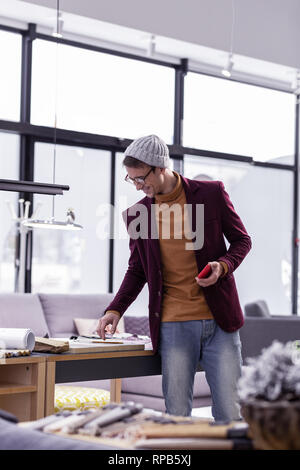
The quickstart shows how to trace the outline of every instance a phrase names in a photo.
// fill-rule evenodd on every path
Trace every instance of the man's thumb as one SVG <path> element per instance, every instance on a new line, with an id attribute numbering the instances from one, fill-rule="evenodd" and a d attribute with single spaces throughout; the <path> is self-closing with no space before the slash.
<path id="1" fill-rule="evenodd" d="M 118 322 L 114 322 L 112 325 L 111 333 L 114 334 L 116 331 L 117 326 Z"/>

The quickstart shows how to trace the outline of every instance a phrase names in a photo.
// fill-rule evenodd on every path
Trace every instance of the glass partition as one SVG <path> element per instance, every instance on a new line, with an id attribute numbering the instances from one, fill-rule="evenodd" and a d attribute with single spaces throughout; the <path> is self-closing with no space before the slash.
<path id="1" fill-rule="evenodd" d="M 287 93 L 213 77 L 206 76 L 196 73 L 188 73 L 185 80 L 185 96 L 183 146 L 240 155 L 249 156 L 258 161 L 286 164 L 293 164 L 294 160 L 295 132 L 295 96 L 291 93 Z"/>
<path id="2" fill-rule="evenodd" d="M 18 237 L 19 233 L 17 224 L 13 217 L 18 216 L 18 193 L 7 191 L 0 191 L 0 218 L 1 222 L 0 227 L 0 292 L 14 292 L 15 288 L 15 271 L 18 242 Z M 7 133 L 0 133 L 0 169 L 1 179 L 10 179 L 17 180 L 19 176 L 19 136 Z"/>
<path id="3" fill-rule="evenodd" d="M 174 70 L 170 68 L 84 49 L 50 42 L 42 40 L 35 40 L 33 46 L 32 101 L 31 123 L 40 125 L 54 126 L 55 106 L 57 110 L 57 127 L 79 131 L 134 139 L 143 135 L 158 133 L 168 143 L 172 143 L 173 129 L 174 97 Z"/>
<path id="4" fill-rule="evenodd" d="M 238 288 L 242 309 L 246 303 L 261 299 L 266 301 L 272 315 L 291 315 L 291 266 L 292 244 L 293 208 L 293 175 L 292 171 L 265 168 L 242 163 L 230 162 L 218 159 L 202 157 L 185 156 L 184 163 L 184 173 L 188 178 L 202 180 L 221 180 L 235 208 L 252 240 L 252 248 L 242 263 L 234 273 Z M 229 245 L 225 238 L 227 248 Z"/>
<path id="5" fill-rule="evenodd" d="M 4 120 L 19 121 L 20 117 L 20 105 L 21 83 L 21 62 L 22 40 L 21 35 L 0 30 L 0 61 L 1 65 L 0 82 L 0 119 Z"/>
<path id="6" fill-rule="evenodd" d="M 64 192 L 63 196 L 55 196 L 54 212 L 56 220 L 65 221 L 68 208 L 72 208 L 75 213 L 75 223 L 82 225 L 84 230 L 78 231 L 70 231 L 46 229 L 34 229 L 33 236 L 32 287 L 32 292 L 56 292 L 91 293 L 108 292 L 109 254 L 109 238 L 99 233 L 98 226 L 102 207 L 108 205 L 110 200 L 110 178 L 111 152 L 68 146 L 57 146 L 56 157 L 56 182 L 69 185 L 71 190 Z M 37 143 L 35 147 L 35 180 L 41 182 L 52 182 L 53 160 L 53 144 Z M 53 197 L 43 195 L 34 195 L 35 208 L 38 203 L 42 204 L 37 216 L 38 219 L 48 219 L 52 214 Z"/>

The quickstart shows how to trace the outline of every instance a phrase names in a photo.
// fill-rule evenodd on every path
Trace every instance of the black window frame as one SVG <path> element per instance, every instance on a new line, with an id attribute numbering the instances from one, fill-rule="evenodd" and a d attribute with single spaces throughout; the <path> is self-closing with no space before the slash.
<path id="1" fill-rule="evenodd" d="M 299 236 L 298 232 L 299 194 L 299 134 L 300 94 L 274 87 L 232 78 L 227 78 L 217 75 L 190 70 L 188 59 L 182 58 L 179 63 L 174 63 L 136 55 L 63 38 L 58 38 L 37 32 L 36 24 L 29 23 L 26 30 L 0 24 L 0 30 L 22 35 L 21 94 L 20 122 L 14 122 L 0 119 L 0 132 L 11 132 L 20 135 L 19 179 L 23 181 L 34 181 L 34 144 L 37 142 L 54 143 L 54 128 L 30 124 L 31 87 L 32 73 L 32 44 L 35 39 L 40 39 L 127 58 L 172 68 L 175 74 L 174 100 L 173 142 L 169 147 L 171 157 L 174 161 L 174 170 L 182 173 L 184 166 L 184 155 L 192 155 L 211 158 L 240 161 L 253 165 L 293 172 L 293 221 L 291 247 L 292 251 L 292 314 L 297 315 L 298 305 L 298 278 Z M 250 156 L 238 155 L 184 147 L 182 143 L 182 134 L 184 114 L 184 78 L 189 71 L 218 78 L 294 94 L 295 98 L 295 124 L 294 165 L 285 165 L 256 161 Z M 55 142 L 60 145 L 79 146 L 102 150 L 109 150 L 111 154 L 111 183 L 110 202 L 113 206 L 115 200 L 115 178 L 116 152 L 123 152 L 132 140 L 122 138 L 63 129 L 56 129 Z M 111 237 L 110 244 L 108 292 L 113 292 L 113 271 L 114 241 Z M 31 293 L 31 264 L 32 260 L 30 257 L 25 283 L 25 292 Z M 31 202 L 31 214 L 33 210 L 33 194 L 22 192 L 18 196 Z M 30 255 L 32 252 L 32 236 L 29 232 L 28 241 Z"/>

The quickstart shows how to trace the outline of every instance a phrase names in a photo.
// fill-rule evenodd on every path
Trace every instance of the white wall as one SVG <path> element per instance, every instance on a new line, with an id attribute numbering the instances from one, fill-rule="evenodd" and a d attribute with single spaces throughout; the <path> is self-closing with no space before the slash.
<path id="1" fill-rule="evenodd" d="M 232 0 L 84 0 L 60 0 L 60 9 L 67 12 L 145 31 L 160 35 L 226 51 L 230 49 L 230 38 L 232 15 Z M 234 53 L 293 67 L 300 68 L 300 56 L 299 52 L 300 36 L 299 20 L 300 16 L 300 0 L 234 0 L 235 8 L 235 18 Z M 21 0 L 26 2 L 55 9 L 57 0 Z"/>

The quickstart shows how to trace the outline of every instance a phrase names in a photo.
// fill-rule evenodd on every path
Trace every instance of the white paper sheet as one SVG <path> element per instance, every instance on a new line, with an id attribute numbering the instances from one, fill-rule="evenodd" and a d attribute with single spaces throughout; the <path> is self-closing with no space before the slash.
<path id="1" fill-rule="evenodd" d="M 31 351 L 34 349 L 35 341 L 35 336 L 31 329 L 27 328 L 0 328 L 0 349 L 27 349 Z"/>

